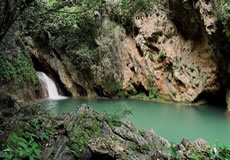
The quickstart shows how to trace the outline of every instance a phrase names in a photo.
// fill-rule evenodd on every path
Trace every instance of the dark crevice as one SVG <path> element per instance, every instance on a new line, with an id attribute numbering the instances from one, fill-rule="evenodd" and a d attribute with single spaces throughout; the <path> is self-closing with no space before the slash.
<path id="1" fill-rule="evenodd" d="M 221 107 L 226 108 L 227 106 L 225 98 L 226 96 L 226 92 L 224 88 L 222 88 L 222 89 L 214 93 L 210 92 L 204 92 L 199 95 L 194 102 L 199 102 L 200 100 L 204 100 L 207 104 Z"/>
<path id="2" fill-rule="evenodd" d="M 149 93 L 141 83 L 136 84 L 134 83 L 132 84 L 135 89 L 137 92 L 138 93 L 143 93 L 147 96 L 149 96 Z"/>
<path id="3" fill-rule="evenodd" d="M 186 88 L 185 84 L 180 80 L 179 79 L 175 79 L 177 85 L 182 87 L 185 88 Z"/>
<path id="4" fill-rule="evenodd" d="M 144 39 L 149 42 L 154 42 L 155 44 L 158 40 L 160 36 L 161 37 L 163 35 L 162 31 L 157 31 L 159 32 L 154 32 L 151 36 L 151 37 L 146 38 L 148 39 Z"/>
<path id="5" fill-rule="evenodd" d="M 88 94 L 86 90 L 81 86 L 77 84 L 75 84 L 77 91 L 80 95 L 81 96 L 88 96 Z"/>
<path id="6" fill-rule="evenodd" d="M 134 29 L 134 36 L 136 37 L 139 33 L 139 28 L 135 26 Z"/>
<path id="7" fill-rule="evenodd" d="M 90 159 L 91 160 L 117 160 L 111 156 L 107 154 L 96 154 L 94 153 Z"/>
<path id="8" fill-rule="evenodd" d="M 156 47 L 150 43 L 145 44 L 148 46 L 146 47 L 148 47 L 153 51 L 157 52 L 157 54 L 160 50 Z"/>
<path id="9" fill-rule="evenodd" d="M 62 59 L 57 51 L 58 50 L 56 50 L 53 48 L 51 48 L 53 52 L 61 62 L 62 60 Z"/>
<path id="10" fill-rule="evenodd" d="M 31 54 L 31 58 L 32 58 L 33 65 L 36 71 L 44 72 L 45 73 L 53 80 L 54 80 L 55 84 L 57 85 L 58 91 L 60 95 L 69 96 L 71 96 L 71 94 L 65 87 L 61 81 L 59 75 L 56 74 L 56 73 L 49 65 L 45 60 L 38 60 L 35 56 Z"/>
<path id="11" fill-rule="evenodd" d="M 104 97 L 105 97 L 104 91 L 103 88 L 99 85 L 100 86 L 95 86 L 93 87 L 95 92 L 96 92 L 97 96 Z"/>
<path id="12" fill-rule="evenodd" d="M 141 57 L 145 56 L 144 55 L 143 51 L 141 50 L 140 46 L 136 45 L 136 46 Z"/>

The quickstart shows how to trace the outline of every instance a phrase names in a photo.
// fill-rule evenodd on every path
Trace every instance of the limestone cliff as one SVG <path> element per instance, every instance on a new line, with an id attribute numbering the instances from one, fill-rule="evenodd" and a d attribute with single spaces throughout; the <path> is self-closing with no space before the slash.
<path id="1" fill-rule="evenodd" d="M 193 102 L 207 94 L 214 95 L 224 88 L 224 84 L 220 72 L 226 73 L 226 65 L 220 64 L 223 59 L 220 49 L 222 47 L 217 43 L 215 38 L 219 31 L 217 20 L 213 13 L 214 4 L 210 1 L 199 0 L 197 1 L 176 1 L 170 0 L 162 6 L 155 5 L 150 13 L 142 13 L 134 16 L 132 33 L 127 33 L 124 27 L 108 18 L 109 17 L 103 14 L 99 30 L 100 34 L 94 38 L 95 47 L 92 52 L 97 52 L 97 57 L 91 57 L 76 46 L 70 51 L 70 44 L 64 47 L 57 44 L 58 36 L 55 41 L 51 41 L 53 35 L 48 31 L 44 32 L 47 37 L 42 44 L 29 36 L 25 36 L 24 40 L 31 53 L 35 69 L 44 71 L 53 75 L 60 87 L 66 94 L 74 96 L 124 96 L 135 95 L 142 93 L 153 98 L 164 98 L 178 102 Z M 74 51 L 75 57 L 71 56 Z M 169 9 L 169 14 L 166 9 Z"/>

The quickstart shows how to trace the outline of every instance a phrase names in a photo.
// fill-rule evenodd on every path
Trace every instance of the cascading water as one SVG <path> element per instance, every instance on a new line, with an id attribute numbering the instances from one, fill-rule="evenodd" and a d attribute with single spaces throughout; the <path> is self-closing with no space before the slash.
<path id="1" fill-rule="evenodd" d="M 44 86 L 43 86 L 46 90 L 48 94 L 48 98 L 51 99 L 63 99 L 67 97 L 61 96 L 59 95 L 58 90 L 53 80 L 44 73 L 42 72 L 37 72 L 38 77 L 40 81 L 41 81 Z"/>

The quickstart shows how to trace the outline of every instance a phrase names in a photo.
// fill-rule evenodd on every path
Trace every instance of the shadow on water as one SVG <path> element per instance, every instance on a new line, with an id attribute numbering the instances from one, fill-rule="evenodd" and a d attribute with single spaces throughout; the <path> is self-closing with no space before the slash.
<path id="1" fill-rule="evenodd" d="M 230 144 L 230 119 L 225 116 L 225 108 L 218 105 L 211 106 L 207 105 L 195 106 L 190 106 L 174 104 L 166 104 L 147 101 L 124 99 L 70 99 L 58 100 L 45 100 L 42 104 L 47 108 L 58 114 L 65 112 L 76 112 L 78 106 L 84 103 L 89 105 L 93 107 L 96 111 L 100 112 L 113 113 L 117 110 L 131 110 L 133 113 L 126 117 L 125 120 L 129 120 L 135 123 L 138 128 L 143 129 L 152 128 L 159 135 L 173 142 L 179 142 L 183 138 L 187 138 L 191 140 L 194 140 L 198 138 L 202 138 L 213 144 L 217 142 L 220 144 Z"/>

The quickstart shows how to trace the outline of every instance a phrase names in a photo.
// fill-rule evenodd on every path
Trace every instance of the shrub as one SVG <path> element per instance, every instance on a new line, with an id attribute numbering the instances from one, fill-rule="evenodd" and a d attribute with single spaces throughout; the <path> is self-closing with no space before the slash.
<path id="1" fill-rule="evenodd" d="M 18 136 L 14 131 L 11 136 L 11 143 L 7 145 L 5 149 L 4 148 L 4 152 L 0 152 L 0 157 L 6 160 L 15 159 L 28 159 L 32 160 L 37 159 L 39 158 L 41 150 L 40 149 L 39 145 L 35 142 L 32 134 L 28 135 L 30 137 L 27 139 L 23 138 L 25 137 Z"/>
<path id="2" fill-rule="evenodd" d="M 136 14 L 143 12 L 147 12 L 151 10 L 152 8 L 152 1 L 150 0 L 122 0 L 120 1 L 122 2 L 114 4 L 117 6 L 113 6 L 111 11 L 109 15 L 111 19 L 123 25 L 126 30 L 127 33 L 131 33 L 133 30 L 133 19 Z"/>

